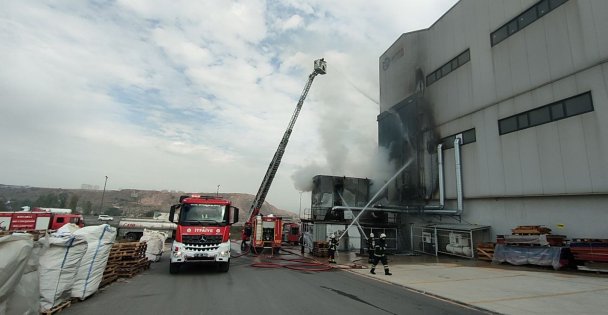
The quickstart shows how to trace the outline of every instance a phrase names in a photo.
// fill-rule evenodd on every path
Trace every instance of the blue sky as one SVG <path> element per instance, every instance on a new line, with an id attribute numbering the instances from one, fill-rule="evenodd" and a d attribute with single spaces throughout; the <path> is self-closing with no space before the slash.
<path id="1" fill-rule="evenodd" d="M 317 174 L 379 178 L 386 175 L 386 163 L 377 152 L 376 117 L 379 113 L 378 58 L 402 33 L 429 27 L 454 4 L 456 0 L 382 1 L 374 2 L 353 0 L 323 1 L 150 1 L 14 1 L 4 1 L 0 13 L 0 56 L 3 65 L 0 71 L 0 184 L 69 188 L 80 188 L 82 184 L 101 185 L 109 176 L 107 189 L 150 189 L 195 192 L 226 192 L 255 194 L 285 129 L 312 68 L 313 60 L 323 57 L 328 61 L 328 75 L 316 77 L 296 125 L 267 201 L 278 207 L 298 212 L 300 195 L 310 177 Z M 310 193 L 302 194 L 302 208 L 310 207 Z"/>

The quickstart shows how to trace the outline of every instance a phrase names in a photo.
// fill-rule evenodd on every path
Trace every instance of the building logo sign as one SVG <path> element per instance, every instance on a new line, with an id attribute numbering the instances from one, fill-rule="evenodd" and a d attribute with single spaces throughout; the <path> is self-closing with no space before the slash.
<path id="1" fill-rule="evenodd" d="M 385 57 L 382 63 L 382 67 L 385 72 L 388 68 L 389 68 L 390 64 L 391 61 L 389 57 Z"/>

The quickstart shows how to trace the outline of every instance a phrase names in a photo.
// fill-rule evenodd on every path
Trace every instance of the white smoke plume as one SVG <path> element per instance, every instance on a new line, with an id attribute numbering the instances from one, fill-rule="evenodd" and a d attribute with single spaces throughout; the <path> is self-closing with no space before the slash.
<path id="1" fill-rule="evenodd" d="M 296 170 L 291 176 L 294 183 L 294 187 L 298 190 L 307 192 L 312 190 L 313 187 L 312 178 L 317 175 L 322 175 L 326 173 L 326 168 L 319 165 L 315 163 L 311 163 Z"/>
<path id="2" fill-rule="evenodd" d="M 352 57 L 338 54 L 327 56 L 326 60 L 331 60 L 330 75 L 323 77 L 323 83 L 316 86 L 317 96 L 323 105 L 315 111 L 319 125 L 320 142 L 322 147 L 322 156 L 325 161 L 315 162 L 300 168 L 292 176 L 295 188 L 301 191 L 312 191 L 312 178 L 316 175 L 345 176 L 371 179 L 373 183 L 372 190 L 377 190 L 391 177 L 395 169 L 389 161 L 387 150 L 378 147 L 377 138 L 377 127 L 378 103 L 372 97 L 370 91 L 377 91 L 377 86 L 370 86 L 368 80 L 355 80 L 351 78 L 363 78 L 370 77 L 371 73 L 360 73 L 366 70 L 341 67 L 342 61 Z M 347 64 L 358 64 L 351 61 Z"/>

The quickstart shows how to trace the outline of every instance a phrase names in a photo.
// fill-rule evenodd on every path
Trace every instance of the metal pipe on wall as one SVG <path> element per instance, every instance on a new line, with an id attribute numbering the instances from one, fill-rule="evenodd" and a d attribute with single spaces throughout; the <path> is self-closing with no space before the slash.
<path id="1" fill-rule="evenodd" d="M 460 148 L 462 141 L 461 135 L 455 137 L 454 143 L 455 155 L 456 177 L 457 199 L 457 210 L 461 213 L 463 209 L 463 197 L 462 176 L 461 153 Z"/>
<path id="2" fill-rule="evenodd" d="M 438 167 L 439 187 L 439 191 L 440 205 L 441 209 L 443 209 L 445 205 L 445 189 L 444 178 L 443 157 L 443 149 L 442 151 L 443 144 L 439 144 L 437 147 L 438 163 Z"/>

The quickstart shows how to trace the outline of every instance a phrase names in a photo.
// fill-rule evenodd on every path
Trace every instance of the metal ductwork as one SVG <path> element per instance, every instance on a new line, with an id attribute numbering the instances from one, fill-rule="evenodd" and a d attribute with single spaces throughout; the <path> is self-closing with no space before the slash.
<path id="1" fill-rule="evenodd" d="M 457 209 L 444 209 L 445 203 L 445 181 L 444 174 L 443 151 L 443 145 L 439 144 L 437 147 L 439 184 L 439 205 L 433 205 L 419 206 L 415 205 L 409 206 L 387 206 L 375 205 L 371 207 L 359 207 L 335 206 L 330 209 L 335 210 L 364 210 L 368 209 L 373 210 L 380 210 L 388 212 L 392 212 L 412 214 L 427 214 L 450 215 L 461 215 L 463 211 L 463 194 L 461 153 L 460 148 L 462 141 L 461 137 L 457 136 L 454 141 L 455 164 L 457 197 Z"/>
<path id="2" fill-rule="evenodd" d="M 462 176 L 461 155 L 460 148 L 462 141 L 461 134 L 455 138 L 454 142 L 455 156 L 456 177 L 457 199 L 457 206 L 458 214 L 462 213 L 463 209 L 463 193 Z"/>
<path id="3" fill-rule="evenodd" d="M 454 147 L 456 174 L 457 204 L 457 209 L 444 209 L 445 205 L 445 181 L 444 174 L 443 145 L 439 144 L 437 147 L 439 184 L 439 205 L 415 206 L 375 206 L 370 209 L 380 209 L 384 211 L 388 211 L 412 214 L 427 214 L 450 215 L 461 215 L 463 211 L 463 196 L 462 173 L 462 165 L 460 148 L 462 141 L 461 137 L 457 136 L 454 141 Z M 350 208 L 357 210 L 363 210 L 363 208 Z"/>
<path id="4" fill-rule="evenodd" d="M 445 205 L 445 184 L 444 182 L 445 178 L 444 174 L 443 157 L 443 144 L 439 144 L 437 147 L 438 163 L 439 191 L 440 205 L 441 209 L 443 209 Z"/>

